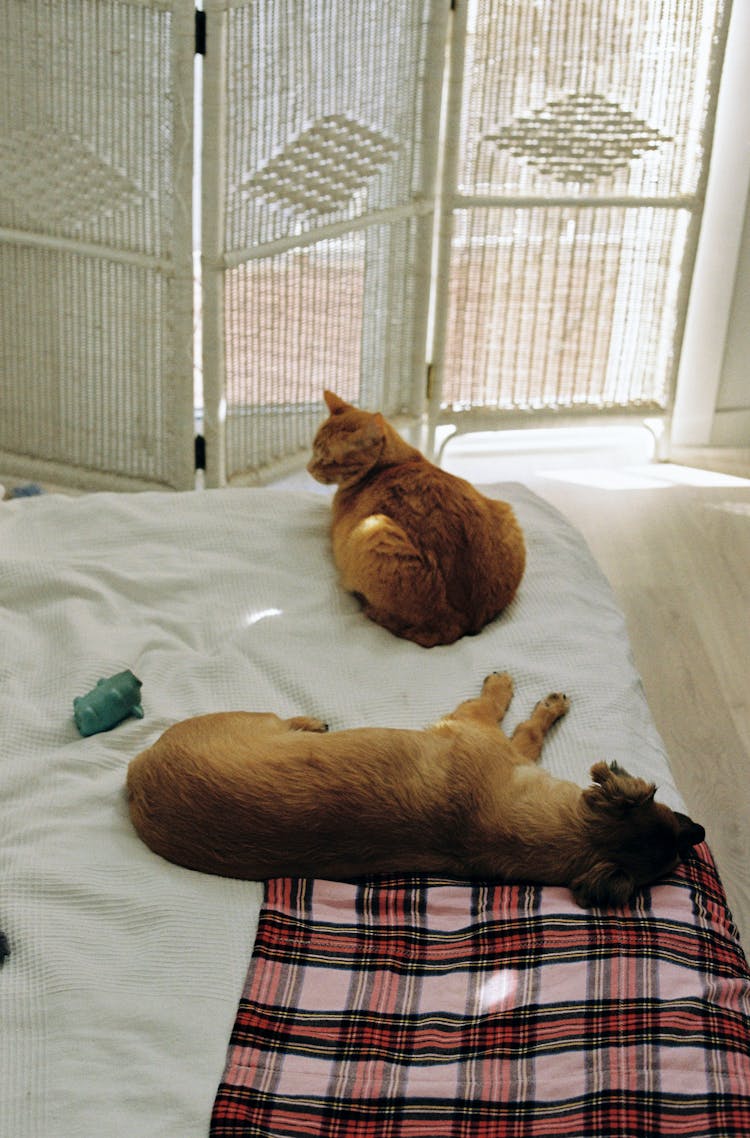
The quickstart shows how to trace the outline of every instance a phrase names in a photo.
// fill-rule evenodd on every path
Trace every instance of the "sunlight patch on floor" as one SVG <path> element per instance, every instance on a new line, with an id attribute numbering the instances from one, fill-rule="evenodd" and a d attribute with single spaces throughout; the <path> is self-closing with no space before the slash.
<path id="1" fill-rule="evenodd" d="M 749 488 L 750 479 L 677 463 L 654 461 L 655 437 L 645 426 L 628 426 L 519 430 L 458 436 L 449 440 L 442 457 L 443 468 L 478 485 L 507 481 L 518 481 L 530 484 L 552 482 L 613 491 L 667 489 L 674 486 L 717 488 Z"/>
<path id="2" fill-rule="evenodd" d="M 582 469 L 620 469 L 624 466 L 649 464 L 654 452 L 654 436 L 642 426 L 635 427 L 534 429 L 471 434 L 450 439 L 443 452 L 441 464 L 443 468 L 477 484 L 489 484 L 502 481 L 528 482 L 538 477 L 552 477 L 558 472 Z"/>
<path id="3" fill-rule="evenodd" d="M 711 488 L 750 487 L 750 480 L 716 472 L 664 463 L 655 463 L 650 465 L 615 468 L 570 469 L 560 470 L 540 470 L 536 472 L 538 477 L 555 481 L 607 490 L 668 489 L 675 486 L 686 486 Z"/>

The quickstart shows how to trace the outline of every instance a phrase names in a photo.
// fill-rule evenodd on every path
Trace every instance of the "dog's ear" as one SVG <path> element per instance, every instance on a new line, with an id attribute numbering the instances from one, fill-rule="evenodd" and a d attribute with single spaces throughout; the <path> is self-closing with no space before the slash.
<path id="1" fill-rule="evenodd" d="M 583 908 L 589 908 L 593 906 L 616 906 L 626 904 L 630 899 L 636 887 L 635 879 L 620 867 L 610 862 L 600 861 L 595 863 L 571 882 L 571 887 L 576 903 Z"/>
<path id="2" fill-rule="evenodd" d="M 675 817 L 678 823 L 678 832 L 677 839 L 680 855 L 684 857 L 692 847 L 699 844 L 705 840 L 705 830 L 703 826 L 695 822 L 686 815 L 679 812 L 675 812 Z"/>
<path id="3" fill-rule="evenodd" d="M 653 800 L 656 790 L 656 786 L 630 774 L 614 762 L 610 764 L 600 762 L 591 767 L 591 777 L 595 785 L 583 792 L 584 799 L 592 809 L 613 808 L 624 811 L 634 807 L 642 806 Z"/>

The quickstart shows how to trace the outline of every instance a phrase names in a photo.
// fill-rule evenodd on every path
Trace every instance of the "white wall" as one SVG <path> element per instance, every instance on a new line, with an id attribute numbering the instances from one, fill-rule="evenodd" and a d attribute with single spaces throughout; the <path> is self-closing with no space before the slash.
<path id="1" fill-rule="evenodd" d="M 716 408 L 712 423 L 711 442 L 715 445 L 741 446 L 750 447 L 750 199 L 748 199 L 730 312 Z"/>
<path id="2" fill-rule="evenodd" d="M 671 441 L 678 446 L 750 446 L 750 220 L 750 0 L 734 0 L 718 104 L 713 150 L 677 382 Z"/>

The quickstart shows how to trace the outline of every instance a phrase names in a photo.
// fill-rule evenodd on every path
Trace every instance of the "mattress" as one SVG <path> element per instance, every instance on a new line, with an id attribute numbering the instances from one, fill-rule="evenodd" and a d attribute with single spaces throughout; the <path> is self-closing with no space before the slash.
<path id="1" fill-rule="evenodd" d="M 420 728 L 475 694 L 488 671 L 510 671 L 516 690 L 505 724 L 510 730 L 547 691 L 564 689 L 572 709 L 548 736 L 542 761 L 553 773 L 586 785 L 591 764 L 604 758 L 658 784 L 660 801 L 684 809 L 632 661 L 623 616 L 582 539 L 558 511 L 520 484 L 501 484 L 485 490 L 512 503 L 526 534 L 529 563 L 513 604 L 479 635 L 429 651 L 395 637 L 367 620 L 338 582 L 330 551 L 327 496 L 268 489 L 41 497 L 0 503 L 0 925 L 11 951 L 0 972 L 0 1134 L 21 1138 L 205 1136 L 254 946 L 264 885 L 206 876 L 166 863 L 140 843 L 129 822 L 123 789 L 129 760 L 174 721 L 208 711 L 243 709 L 322 717 L 333 729 L 364 725 Z M 73 700 L 125 668 L 140 679 L 143 717 L 130 716 L 108 731 L 82 738 L 73 719 Z"/>

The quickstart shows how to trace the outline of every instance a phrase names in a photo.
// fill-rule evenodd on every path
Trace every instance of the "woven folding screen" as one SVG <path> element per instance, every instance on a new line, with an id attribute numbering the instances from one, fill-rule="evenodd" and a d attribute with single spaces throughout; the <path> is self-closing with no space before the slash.
<path id="1" fill-rule="evenodd" d="M 107 483 L 187 486 L 194 483 L 192 361 L 192 238 L 191 233 L 193 13 L 191 4 L 111 0 L 0 0 L 0 364 L 0 461 L 36 476 L 69 478 L 72 468 L 83 483 L 104 474 Z"/>
<path id="2" fill-rule="evenodd" d="M 324 387 L 391 416 L 403 413 L 480 429 L 497 425 L 497 417 L 610 411 L 668 412 L 702 202 L 729 0 L 247 0 L 205 0 L 201 159 L 194 163 L 194 8 L 192 0 L 0 0 L 0 466 L 52 479 L 72 468 L 77 481 L 182 487 L 194 484 L 193 368 L 200 355 L 208 485 L 268 478 L 305 454 L 323 410 Z M 200 269 L 193 310 L 193 176 L 201 185 Z M 440 127 L 446 57 L 451 61 L 447 111 Z"/>
<path id="3" fill-rule="evenodd" d="M 706 170 L 705 157 L 718 78 L 727 5 L 718 0 L 474 0 L 458 8 L 457 55 L 465 55 L 449 123 L 446 209 L 454 211 L 442 248 L 432 418 L 454 419 L 465 411 L 474 422 L 494 411 L 657 410 L 668 408 Z"/>
<path id="4" fill-rule="evenodd" d="M 214 484 L 241 472 L 272 466 L 309 445 L 313 429 L 323 416 L 322 392 L 325 387 L 390 413 L 422 410 L 433 203 L 447 3 L 443 0 L 286 0 L 248 0 L 225 3 L 207 2 L 209 29 L 204 110 L 204 379 L 208 478 Z"/>

